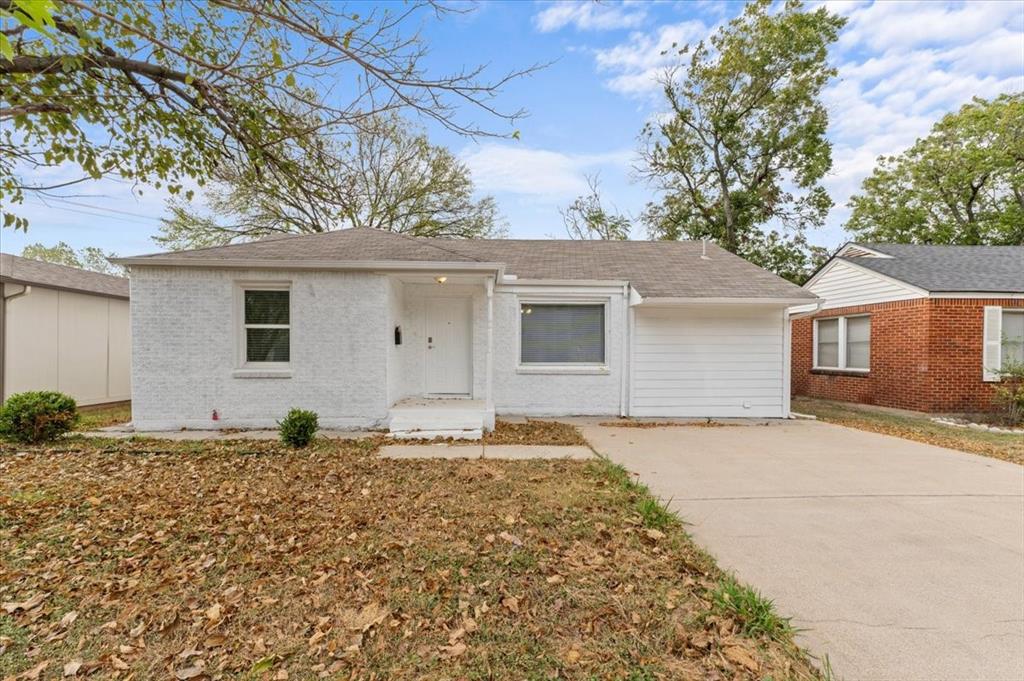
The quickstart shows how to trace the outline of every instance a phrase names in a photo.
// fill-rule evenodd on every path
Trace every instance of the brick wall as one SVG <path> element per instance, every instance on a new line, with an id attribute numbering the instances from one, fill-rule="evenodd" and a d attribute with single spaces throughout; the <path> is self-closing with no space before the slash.
<path id="1" fill-rule="evenodd" d="M 870 312 L 872 319 L 871 342 L 871 369 L 866 375 L 812 369 L 812 318 L 794 319 L 792 330 L 792 394 L 931 412 L 960 412 L 983 411 L 991 409 L 992 385 L 982 381 L 982 335 L 984 306 L 1024 307 L 1024 300 L 992 299 L 917 299 L 825 310 L 815 316 L 821 318 Z"/>

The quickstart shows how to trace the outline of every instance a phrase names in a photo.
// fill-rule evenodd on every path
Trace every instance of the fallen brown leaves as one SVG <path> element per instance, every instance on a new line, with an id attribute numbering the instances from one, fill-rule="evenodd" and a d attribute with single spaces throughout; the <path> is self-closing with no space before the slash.
<path id="1" fill-rule="evenodd" d="M 577 427 L 568 424 L 554 421 L 531 420 L 521 423 L 515 423 L 498 420 L 493 431 L 485 434 L 484 439 L 485 444 L 500 445 L 587 445 Z"/>
<path id="2" fill-rule="evenodd" d="M 954 428 L 932 422 L 926 417 L 895 415 L 883 412 L 872 412 L 868 408 L 848 407 L 836 403 L 802 398 L 794 402 L 794 411 L 811 414 L 824 421 L 848 427 L 902 438 L 989 457 L 1024 465 L 1024 437 L 1013 434 L 1003 434 Z"/>
<path id="3" fill-rule="evenodd" d="M 646 429 L 680 427 L 713 428 L 726 427 L 726 424 L 710 420 L 690 421 L 640 421 L 627 418 L 623 418 L 613 421 L 602 422 L 598 424 L 603 427 L 628 428 Z"/>
<path id="4" fill-rule="evenodd" d="M 531 419 L 523 422 L 508 422 L 497 419 L 494 430 L 485 433 L 481 442 L 491 445 L 545 445 L 568 446 L 585 446 L 587 443 L 578 429 L 570 424 L 553 421 L 540 421 Z M 479 444 L 481 440 L 467 440 L 448 437 L 438 437 L 430 439 L 404 439 L 403 444 L 433 444 L 446 443 L 456 445 L 466 445 Z"/>
<path id="5" fill-rule="evenodd" d="M 308 451 L 291 451 L 271 442 L 91 441 L 70 441 L 50 450 L 0 447 L 0 678 L 267 678 L 620 678 L 642 669 L 648 678 L 740 679 L 816 677 L 808 662 L 788 646 L 738 637 L 736 625 L 709 615 L 715 570 L 679 531 L 654 534 L 640 526 L 627 491 L 603 482 L 588 463 L 568 461 L 382 460 L 373 455 L 378 441 L 322 441 Z"/>

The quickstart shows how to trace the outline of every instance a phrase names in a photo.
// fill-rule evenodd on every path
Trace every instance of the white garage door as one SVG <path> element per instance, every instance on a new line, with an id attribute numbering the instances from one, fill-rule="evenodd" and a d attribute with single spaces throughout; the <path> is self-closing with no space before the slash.
<path id="1" fill-rule="evenodd" d="M 635 319 L 631 412 L 635 416 L 720 417 L 778 417 L 787 415 L 788 405 L 784 405 L 784 312 L 780 308 L 727 307 L 657 308 L 637 308 Z"/>

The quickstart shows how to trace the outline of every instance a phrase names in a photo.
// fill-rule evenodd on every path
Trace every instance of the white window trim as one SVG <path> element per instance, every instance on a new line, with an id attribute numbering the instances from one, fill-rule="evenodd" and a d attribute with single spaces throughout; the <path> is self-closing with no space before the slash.
<path id="1" fill-rule="evenodd" d="M 837 371 L 866 374 L 870 372 L 870 349 L 869 352 L 869 364 L 868 368 L 850 367 L 846 366 L 848 353 L 847 342 L 847 320 L 852 318 L 871 317 L 870 313 L 822 317 L 814 320 L 812 338 L 812 369 L 823 371 Z M 820 366 L 818 360 L 818 321 L 829 321 L 834 319 L 838 320 L 838 366 Z"/>
<path id="2" fill-rule="evenodd" d="M 291 362 L 247 362 L 247 339 L 246 328 L 289 328 L 289 358 L 291 358 L 293 339 L 292 328 L 291 281 L 255 282 L 235 282 L 235 306 L 236 364 L 232 376 L 236 378 L 291 378 Z M 271 291 L 289 291 L 289 325 L 272 324 L 245 324 L 245 292 L 254 290 Z"/>
<path id="3" fill-rule="evenodd" d="M 610 373 L 608 361 L 610 342 L 610 306 L 611 298 L 607 296 L 592 297 L 582 296 L 529 296 L 517 295 L 515 299 L 516 322 L 515 341 L 516 372 L 522 374 L 606 375 Z M 592 363 L 581 362 L 577 363 L 522 363 L 522 305 L 604 305 L 604 361 Z"/>

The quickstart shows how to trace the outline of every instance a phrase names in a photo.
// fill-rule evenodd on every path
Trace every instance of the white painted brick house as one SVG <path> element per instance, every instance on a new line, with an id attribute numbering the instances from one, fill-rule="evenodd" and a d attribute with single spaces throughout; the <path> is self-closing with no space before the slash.
<path id="1" fill-rule="evenodd" d="M 293 406 L 317 411 L 325 428 L 386 427 L 399 434 L 470 434 L 493 425 L 495 414 L 732 417 L 785 417 L 789 415 L 788 307 L 813 301 L 814 295 L 715 246 L 691 242 L 425 239 L 366 229 L 349 230 L 121 259 L 131 270 L 133 422 L 138 430 L 272 426 Z"/>

